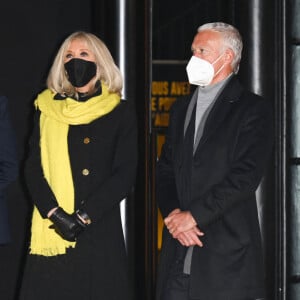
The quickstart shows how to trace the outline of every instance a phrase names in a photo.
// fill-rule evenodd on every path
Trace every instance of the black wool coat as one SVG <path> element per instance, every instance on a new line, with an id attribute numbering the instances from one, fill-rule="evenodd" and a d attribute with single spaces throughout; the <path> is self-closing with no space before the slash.
<path id="1" fill-rule="evenodd" d="M 206 121 L 202 137 L 193 157 L 191 152 L 191 167 L 183 166 L 184 148 L 183 142 L 185 117 L 190 98 L 179 99 L 171 109 L 170 122 L 161 156 L 157 165 L 157 200 L 164 218 L 175 208 L 190 211 L 197 222 L 198 226 L 205 234 L 201 239 L 204 244 L 203 248 L 195 246 L 193 252 L 190 279 L 190 288 L 189 292 L 191 297 L 208 300 L 239 300 L 248 297 L 254 299 L 264 297 L 264 273 L 261 240 L 255 193 L 264 173 L 265 168 L 271 154 L 273 141 L 273 130 L 272 109 L 269 103 L 260 97 L 245 90 L 240 84 L 234 75 L 218 97 Z M 179 242 L 171 237 L 168 231 L 164 228 L 157 287 L 157 300 L 161 300 L 161 292 L 166 283 L 167 275 L 174 258 L 176 246 Z"/>
<path id="2" fill-rule="evenodd" d="M 136 116 L 133 106 L 127 101 L 122 101 L 114 110 L 86 125 L 70 125 L 68 136 L 68 146 L 75 192 L 75 210 L 80 209 L 86 212 L 90 217 L 92 222 L 78 238 L 75 249 L 68 250 L 67 254 L 52 258 L 29 256 L 25 270 L 22 293 L 24 299 L 65 299 L 116 300 L 123 299 L 132 300 L 131 285 L 128 274 L 127 258 L 120 216 L 120 203 L 130 192 L 133 187 L 135 180 L 137 160 L 137 139 Z M 30 142 L 31 149 L 25 168 L 26 179 L 31 199 L 45 219 L 49 210 L 58 204 L 49 186 L 44 178 L 41 166 L 39 140 L 40 140 L 39 125 L 40 112 L 37 113 L 34 132 Z"/>

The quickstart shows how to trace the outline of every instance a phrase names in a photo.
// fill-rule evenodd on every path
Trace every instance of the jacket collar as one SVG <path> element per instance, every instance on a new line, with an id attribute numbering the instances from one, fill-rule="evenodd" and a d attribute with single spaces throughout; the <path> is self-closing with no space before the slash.
<path id="1" fill-rule="evenodd" d="M 207 118 L 202 137 L 197 146 L 197 148 L 204 144 L 208 137 L 221 125 L 223 121 L 230 112 L 232 108 L 232 105 L 240 100 L 244 89 L 239 82 L 235 75 L 229 80 L 229 81 L 226 85 L 223 90 L 218 97 Z"/>

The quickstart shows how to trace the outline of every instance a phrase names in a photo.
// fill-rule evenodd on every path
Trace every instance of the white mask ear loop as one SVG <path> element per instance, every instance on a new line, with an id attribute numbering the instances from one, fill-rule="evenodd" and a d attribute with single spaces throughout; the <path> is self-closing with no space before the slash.
<path id="1" fill-rule="evenodd" d="M 216 73 L 215 71 L 214 78 L 222 71 L 222 70 L 225 66 L 225 65 L 224 63 Z M 213 65 L 223 56 L 225 52 L 223 53 L 212 63 L 211 64 Z"/>

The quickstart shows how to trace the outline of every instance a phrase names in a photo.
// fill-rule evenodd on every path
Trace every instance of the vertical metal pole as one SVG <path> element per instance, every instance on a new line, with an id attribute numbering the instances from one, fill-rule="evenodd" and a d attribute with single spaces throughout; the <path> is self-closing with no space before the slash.
<path id="1" fill-rule="evenodd" d="M 115 24 L 110 24 L 116 29 L 114 45 L 115 43 L 116 62 L 119 67 L 123 77 L 123 83 L 122 98 L 135 104 L 137 100 L 136 87 L 136 76 L 137 72 L 134 71 L 137 65 L 136 58 L 136 31 L 135 29 L 136 19 L 135 0 L 115 0 L 114 7 L 115 9 L 114 14 L 116 18 L 114 21 Z M 136 226 L 135 219 L 135 203 L 134 186 L 131 192 L 125 200 L 124 198 L 120 204 L 120 210 L 126 247 L 130 266 L 130 275 L 135 283 L 136 281 L 137 275 L 135 271 L 135 265 L 138 261 L 136 258 L 136 248 L 135 250 L 136 237 L 134 227 Z M 139 299 L 138 293 L 133 297 Z"/>
<path id="2" fill-rule="evenodd" d="M 285 149 L 286 145 L 286 124 L 285 95 L 286 91 L 285 80 L 285 0 L 267 0 L 263 1 L 257 0 L 241 1 L 235 0 L 235 16 L 236 24 L 243 36 L 245 45 L 240 73 L 241 80 L 249 89 L 274 103 L 275 135 L 274 159 L 271 160 L 265 177 L 257 191 L 258 205 L 264 247 L 267 290 L 267 299 L 285 299 L 285 263 L 286 251 L 285 240 L 286 236 L 285 227 L 286 175 L 285 171 L 286 163 Z"/>
<path id="3" fill-rule="evenodd" d="M 288 3 L 290 4 L 289 19 L 289 31 L 291 35 L 291 39 L 288 42 L 289 57 L 288 66 L 288 85 L 289 110 L 290 119 L 289 126 L 289 144 L 290 148 L 288 153 L 289 157 L 289 195 L 287 204 L 288 216 L 288 222 L 287 226 L 288 230 L 288 237 L 287 241 L 288 245 L 287 266 L 287 294 L 289 300 L 295 300 L 300 298 L 300 207 L 299 203 L 300 193 L 300 109 L 299 99 L 300 95 L 300 24 L 299 18 L 300 14 L 300 0 L 292 0 Z"/>
<path id="4" fill-rule="evenodd" d="M 136 184 L 130 196 L 121 205 L 121 211 L 126 239 L 127 250 L 129 255 L 130 264 L 135 277 L 136 287 L 136 299 L 152 300 L 153 288 L 151 284 L 154 274 L 152 260 L 152 217 L 150 208 L 151 204 L 151 195 L 150 178 L 151 174 L 150 159 L 150 109 L 151 66 L 152 54 L 151 48 L 152 28 L 151 22 L 152 18 L 152 0 L 139 1 L 131 0 L 99 1 L 94 0 L 94 7 L 99 11 L 94 13 L 94 26 L 105 38 L 106 43 L 110 46 L 111 51 L 123 75 L 124 81 L 123 97 L 128 101 L 134 102 L 136 107 L 137 115 L 139 145 L 139 160 Z"/>
<path id="5" fill-rule="evenodd" d="M 127 40 L 126 39 L 126 25 L 127 25 L 125 16 L 126 14 L 126 5 L 128 0 L 118 0 L 116 5 L 117 23 L 118 24 L 117 29 L 117 58 L 116 60 L 121 72 L 123 76 L 124 83 L 123 87 L 122 96 L 124 99 L 128 99 L 127 90 L 128 78 L 125 66 L 126 66 L 125 61 L 126 54 L 127 50 L 126 45 Z M 123 230 L 126 246 L 128 245 L 128 235 L 127 210 L 127 199 L 123 199 L 120 205 L 120 211 L 122 220 Z"/>
<path id="6" fill-rule="evenodd" d="M 136 226 L 135 230 L 138 242 L 136 244 L 136 250 L 138 254 L 136 257 L 136 267 L 138 291 L 138 295 L 137 299 L 150 300 L 154 300 L 154 286 L 155 268 L 156 262 L 154 258 L 156 249 L 153 248 L 153 242 L 156 237 L 156 232 L 153 231 L 154 225 L 153 211 L 151 198 L 153 193 L 151 182 L 152 175 L 151 154 L 151 127 L 150 106 L 151 92 L 152 70 L 152 0 L 137 1 L 136 0 L 136 7 L 137 14 L 136 19 L 137 24 L 136 29 L 136 59 L 137 63 L 135 72 L 137 72 L 136 77 L 136 103 L 139 131 L 139 155 L 140 163 L 138 169 L 137 181 L 135 194 L 137 198 L 136 205 Z"/>
<path id="7" fill-rule="evenodd" d="M 139 138 L 139 162 L 136 186 L 131 196 L 135 201 L 127 201 L 132 199 L 127 199 L 121 203 L 121 210 L 129 257 L 135 272 L 135 280 L 137 284 L 136 299 L 152 300 L 154 293 L 153 279 L 155 275 L 154 272 L 153 253 L 153 215 L 151 197 L 151 160 L 150 136 L 151 132 L 150 113 L 150 100 L 152 48 L 151 46 L 152 32 L 152 0 L 137 1 L 135 0 L 116 0 L 117 31 L 116 36 L 116 53 L 117 61 L 124 78 L 123 98 L 127 100 L 135 103 L 137 114 Z"/>
<path id="8" fill-rule="evenodd" d="M 286 277 L 287 265 L 287 236 L 286 232 L 287 224 L 286 212 L 287 194 L 286 158 L 287 158 L 287 101 L 286 93 L 287 89 L 286 72 L 287 74 L 286 53 L 286 0 L 278 0 L 273 4 L 276 6 L 275 13 L 275 27 L 276 31 L 275 38 L 275 66 L 276 82 L 275 107 L 275 135 L 276 139 L 275 144 L 275 185 L 276 189 L 275 193 L 276 213 L 276 242 L 275 247 L 276 255 L 275 272 L 276 276 L 274 285 L 276 293 L 274 298 L 277 300 L 287 300 L 286 285 L 287 281 Z"/>

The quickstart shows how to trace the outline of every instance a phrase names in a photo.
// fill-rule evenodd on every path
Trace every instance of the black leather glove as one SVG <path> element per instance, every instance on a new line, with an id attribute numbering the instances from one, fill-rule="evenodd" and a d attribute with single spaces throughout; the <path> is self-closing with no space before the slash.
<path id="1" fill-rule="evenodd" d="M 61 207 L 58 207 L 52 214 L 49 218 L 53 223 L 53 227 L 51 224 L 50 228 L 54 228 L 57 233 L 64 239 L 70 241 L 75 241 L 79 234 L 84 230 L 87 225 L 81 221 L 76 213 L 70 214 L 66 213 Z"/>

